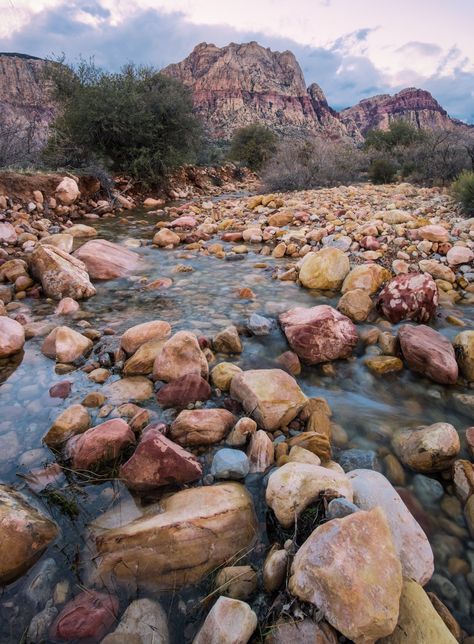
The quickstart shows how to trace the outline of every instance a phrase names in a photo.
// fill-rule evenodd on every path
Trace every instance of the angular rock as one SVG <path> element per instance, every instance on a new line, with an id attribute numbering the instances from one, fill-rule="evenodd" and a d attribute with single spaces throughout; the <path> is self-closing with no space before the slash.
<path id="1" fill-rule="evenodd" d="M 348 473 L 348 478 L 351 482 L 354 494 L 354 501 L 361 510 L 371 510 L 379 506 L 384 510 L 392 533 L 392 537 L 401 563 L 404 576 L 414 579 L 423 586 L 428 582 L 434 572 L 433 553 L 428 538 L 397 492 L 386 478 L 381 473 L 365 469 L 358 469 Z"/>
<path id="2" fill-rule="evenodd" d="M 221 596 L 216 602 L 206 618 L 197 635 L 193 641 L 193 644 L 247 644 L 256 628 L 258 622 L 257 617 L 248 604 L 244 602 L 226 597 Z"/>
<path id="3" fill-rule="evenodd" d="M 402 353 L 410 369 L 427 377 L 441 384 L 454 384 L 458 376 L 458 367 L 456 361 L 454 349 L 450 341 L 440 333 L 425 325 L 403 325 L 398 332 L 398 336 Z"/>
<path id="4" fill-rule="evenodd" d="M 253 415 L 258 425 L 268 430 L 275 430 L 286 425 L 297 416 L 308 400 L 292 376 L 279 369 L 263 369 L 261 370 L 250 370 L 239 373 L 234 376 L 231 383 L 230 393 L 232 397 L 240 402 L 248 413 Z"/>
<path id="5" fill-rule="evenodd" d="M 361 511 L 340 519 L 335 519 L 316 528 L 296 554 L 292 566 L 292 575 L 289 582 L 290 591 L 299 598 L 315 604 L 331 625 L 356 644 L 369 644 L 393 632 L 397 622 L 402 583 L 401 566 L 393 544 L 388 522 L 382 509 L 377 508 L 367 512 Z"/>
<path id="6" fill-rule="evenodd" d="M 257 525 L 252 499 L 243 486 L 237 483 L 225 483 L 218 485 L 186 489 L 162 500 L 159 508 L 154 512 L 150 509 L 145 515 L 123 526 L 109 530 L 96 530 L 96 542 L 99 556 L 97 573 L 99 577 L 106 580 L 111 577 L 118 583 L 152 587 L 157 590 L 174 589 L 197 582 L 235 555 L 252 546 L 257 533 Z"/>
<path id="7" fill-rule="evenodd" d="M 170 430 L 171 438 L 182 445 L 203 445 L 212 444 L 221 441 L 234 425 L 236 420 L 232 413 L 224 409 L 199 409 L 195 410 L 184 410 L 180 413 L 172 424 Z"/>
<path id="8" fill-rule="evenodd" d="M 213 342 L 213 349 L 217 352 L 228 354 L 241 353 L 242 351 L 242 344 L 237 330 L 235 326 L 229 326 L 214 337 Z"/>
<path id="9" fill-rule="evenodd" d="M 316 364 L 349 357 L 358 339 L 356 328 L 351 320 L 329 305 L 320 305 L 310 308 L 297 307 L 279 316 L 280 323 L 291 347 L 300 358 L 309 364 Z"/>
<path id="10" fill-rule="evenodd" d="M 84 263 L 91 278 L 99 280 L 105 280 L 118 278 L 126 276 L 139 268 L 141 261 L 140 255 L 124 247 L 102 239 L 95 239 L 87 242 L 74 253 L 74 257 L 80 260 Z"/>
<path id="11" fill-rule="evenodd" d="M 57 525 L 30 505 L 21 494 L 5 485 L 0 485 L 0 582 L 2 586 L 10 583 L 27 571 L 36 561 L 49 544 L 58 536 L 58 530 Z"/>
<path id="12" fill-rule="evenodd" d="M 163 347 L 166 341 L 167 340 L 150 340 L 141 345 L 129 359 L 125 363 L 123 370 L 123 375 L 129 376 L 138 375 L 148 375 L 152 373 L 155 359 Z"/>
<path id="13" fill-rule="evenodd" d="M 119 605 L 119 599 L 109 593 L 102 593 L 89 589 L 82 592 L 65 605 L 53 623 L 50 630 L 50 636 L 53 640 L 74 641 L 79 640 L 100 641 L 113 625 L 118 615 Z"/>
<path id="14" fill-rule="evenodd" d="M 328 290 L 339 290 L 344 280 L 350 269 L 349 259 L 343 251 L 336 248 L 327 247 L 315 253 L 308 253 L 304 258 L 301 264 L 299 275 L 299 279 L 302 285 L 309 289 Z"/>
<path id="15" fill-rule="evenodd" d="M 71 363 L 89 353 L 93 345 L 92 341 L 76 331 L 65 326 L 60 326 L 51 331 L 45 339 L 41 348 L 42 353 L 46 356 L 61 363 Z"/>
<path id="16" fill-rule="evenodd" d="M 469 381 L 474 381 L 474 330 L 466 330 L 459 333 L 454 339 L 453 343 L 456 353 L 457 359 L 462 375 Z"/>
<path id="17" fill-rule="evenodd" d="M 24 327 L 19 323 L 17 321 L 5 316 L 0 316 L 0 358 L 5 358 L 21 351 L 25 342 L 25 334 Z"/>
<path id="18" fill-rule="evenodd" d="M 435 315 L 438 303 L 438 291 L 436 283 L 428 273 L 410 273 L 398 275 L 382 289 L 377 301 L 377 308 L 391 323 L 397 323 L 403 320 L 412 320 L 420 323 L 429 321 Z"/>
<path id="19" fill-rule="evenodd" d="M 163 346 L 156 358 L 154 363 L 153 372 L 155 378 L 167 382 L 174 380 L 188 374 L 198 374 L 207 380 L 208 374 L 208 363 L 206 358 L 199 345 L 199 343 L 195 335 L 186 331 L 180 331 L 172 336 Z"/>
<path id="20" fill-rule="evenodd" d="M 273 324 L 272 320 L 260 315 L 253 313 L 250 317 L 247 325 L 249 330 L 253 335 L 258 336 L 263 336 L 268 335 L 271 331 Z"/>
<path id="21" fill-rule="evenodd" d="M 58 304 L 55 310 L 55 315 L 69 315 L 76 312 L 80 308 L 78 303 L 72 298 L 67 297 L 61 299 Z"/>
<path id="22" fill-rule="evenodd" d="M 78 404 L 74 404 L 69 407 L 60 414 L 55 420 L 53 424 L 42 440 L 49 447 L 55 447 L 61 445 L 74 435 L 86 431 L 90 426 L 90 415 L 86 408 L 82 405 Z"/>
<path id="23" fill-rule="evenodd" d="M 231 432 L 227 438 L 227 444 L 234 446 L 243 446 L 247 443 L 247 439 L 256 432 L 257 428 L 257 424 L 253 419 L 246 417 L 241 417 L 237 422 Z"/>
<path id="24" fill-rule="evenodd" d="M 266 433 L 262 430 L 259 430 L 254 433 L 252 433 L 248 449 L 249 468 L 251 473 L 264 472 L 274 463 L 274 446 L 272 441 Z"/>
<path id="25" fill-rule="evenodd" d="M 121 419 L 112 419 L 94 427 L 81 434 L 70 439 L 66 444 L 65 451 L 66 458 L 70 459 L 72 468 L 76 470 L 90 470 L 103 463 L 116 459 L 124 448 L 135 444 L 135 436 L 127 423 Z"/>
<path id="26" fill-rule="evenodd" d="M 167 616 L 165 611 L 161 605 L 157 602 L 147 598 L 142 598 L 131 602 L 123 614 L 117 627 L 112 634 L 103 639 L 101 644 L 134 644 L 134 637 L 137 637 L 137 644 L 169 644 L 170 640 Z M 121 635 L 124 639 L 118 639 Z"/>
<path id="27" fill-rule="evenodd" d="M 186 407 L 190 404 L 195 402 L 208 400 L 211 396 L 211 388 L 208 382 L 202 378 L 199 374 L 187 374 L 163 386 L 159 391 L 157 395 L 157 401 L 163 408 L 174 407 Z"/>
<path id="28" fill-rule="evenodd" d="M 392 441 L 393 446 L 399 458 L 405 465 L 418 472 L 427 473 L 442 471 L 451 467 L 460 451 L 461 447 L 459 436 L 455 428 L 450 423 L 436 423 L 429 426 L 425 426 L 414 429 L 403 430 L 396 433 Z"/>
<path id="29" fill-rule="evenodd" d="M 350 501 L 353 500 L 352 486 L 346 475 L 317 465 L 297 462 L 290 462 L 281 466 L 270 475 L 266 490 L 266 503 L 274 512 L 279 522 L 283 527 L 288 528 L 292 526 L 297 518 L 307 506 L 317 500 L 322 491 L 332 491 Z"/>
<path id="30" fill-rule="evenodd" d="M 154 320 L 152 321 L 136 325 L 126 330 L 121 339 L 121 347 L 126 353 L 131 354 L 135 353 L 140 346 L 149 341 L 154 340 L 163 340 L 169 336 L 171 332 L 171 328 L 168 322 L 159 320 Z"/>
<path id="31" fill-rule="evenodd" d="M 75 257 L 59 249 L 52 246 L 38 244 L 33 251 L 29 260 L 32 273 L 41 284 L 45 295 L 58 300 L 65 297 L 70 297 L 76 300 L 87 298 L 96 294 L 96 290 L 90 281 L 88 272 L 84 263 Z"/>

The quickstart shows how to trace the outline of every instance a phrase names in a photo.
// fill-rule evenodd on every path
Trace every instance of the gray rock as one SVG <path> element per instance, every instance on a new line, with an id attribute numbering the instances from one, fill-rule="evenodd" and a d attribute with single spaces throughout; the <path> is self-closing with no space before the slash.
<path id="1" fill-rule="evenodd" d="M 329 520 L 338 518 L 342 518 L 360 510 L 354 503 L 352 503 L 344 498 L 336 498 L 331 501 L 328 505 L 327 518 Z"/>
<path id="2" fill-rule="evenodd" d="M 214 456 L 211 468 L 211 473 L 215 478 L 226 479 L 238 479 L 245 478 L 249 471 L 249 462 L 245 453 L 239 450 L 227 448 L 223 448 L 216 452 Z"/>
<path id="3" fill-rule="evenodd" d="M 421 474 L 418 474 L 414 476 L 412 481 L 414 490 L 417 497 L 424 507 L 436 507 L 439 501 L 444 496 L 444 489 L 440 482 L 435 479 L 429 477 Z"/>
<path id="4" fill-rule="evenodd" d="M 49 630 L 52 623 L 58 614 L 58 609 L 53 605 L 53 601 L 51 598 L 47 603 L 45 607 L 41 612 L 34 616 L 30 623 L 26 636 L 26 643 L 36 644 L 44 641 L 48 641 Z"/>
<path id="5" fill-rule="evenodd" d="M 346 472 L 357 469 L 368 469 L 380 471 L 380 464 L 376 452 L 372 450 L 353 449 L 349 449 L 342 452 L 338 457 L 338 462 Z"/>
<path id="6" fill-rule="evenodd" d="M 26 601 L 36 610 L 38 610 L 45 605 L 48 600 L 52 595 L 54 587 L 54 582 L 58 571 L 58 567 L 54 559 L 48 558 L 41 561 L 31 572 L 29 576 L 29 580 L 25 588 L 24 593 Z"/>
<path id="7" fill-rule="evenodd" d="M 458 595 L 458 590 L 450 580 L 443 576 L 437 573 L 432 576 L 429 586 L 435 593 L 439 595 L 443 598 L 447 600 L 454 600 Z"/>
<path id="8" fill-rule="evenodd" d="M 273 321 L 260 315 L 254 312 L 250 317 L 247 325 L 249 330 L 256 336 L 268 335 L 271 331 L 273 325 Z"/>

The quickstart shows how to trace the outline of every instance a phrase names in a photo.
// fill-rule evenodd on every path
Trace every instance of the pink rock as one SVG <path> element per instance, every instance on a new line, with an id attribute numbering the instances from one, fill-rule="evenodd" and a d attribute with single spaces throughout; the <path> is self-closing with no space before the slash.
<path id="1" fill-rule="evenodd" d="M 377 308 L 391 323 L 397 323 L 403 320 L 413 320 L 419 322 L 427 322 L 435 315 L 438 302 L 438 292 L 436 283 L 428 273 L 410 273 L 408 274 L 400 274 L 390 281 L 382 290 L 377 301 Z"/>
<path id="2" fill-rule="evenodd" d="M 72 387 L 72 381 L 62 381 L 54 385 L 49 389 L 49 393 L 50 397 L 55 398 L 60 398 L 65 399 L 70 395 Z"/>
<path id="3" fill-rule="evenodd" d="M 199 345 L 197 338 L 193 333 L 185 331 L 180 331 L 167 340 L 163 347 L 155 359 L 153 369 L 153 374 L 155 378 L 167 382 L 177 379 L 187 374 L 192 373 L 198 374 L 205 378 L 208 376 L 208 363 L 206 358 Z"/>
<path id="4" fill-rule="evenodd" d="M 65 453 L 67 458 L 71 459 L 73 469 L 85 470 L 93 468 L 102 462 L 110 461 L 118 457 L 121 451 L 127 446 L 135 444 L 135 436 L 127 423 L 121 419 L 112 419 L 90 429 L 85 432 L 70 439 L 66 445 Z"/>
<path id="5" fill-rule="evenodd" d="M 346 358 L 350 356 L 358 338 L 356 328 L 350 319 L 329 305 L 321 305 L 310 308 L 297 307 L 279 316 L 281 325 L 291 347 L 299 357 L 309 364 L 316 364 L 342 358 Z"/>
<path id="6" fill-rule="evenodd" d="M 163 386 L 159 391 L 157 395 L 157 400 L 160 405 L 165 408 L 170 407 L 186 407 L 188 404 L 207 400 L 211 397 L 211 388 L 207 381 L 202 378 L 199 374 L 188 374 Z"/>
<path id="7" fill-rule="evenodd" d="M 195 218 L 189 215 L 184 215 L 179 217 L 170 223 L 170 227 L 189 228 L 193 228 L 198 224 Z"/>
<path id="8" fill-rule="evenodd" d="M 138 254 L 124 247 L 102 239 L 96 239 L 87 242 L 74 253 L 74 256 L 84 263 L 91 278 L 101 280 L 113 279 L 125 276 L 139 267 L 141 260 Z"/>
<path id="9" fill-rule="evenodd" d="M 66 297 L 62 299 L 61 298 L 54 312 L 58 315 L 68 315 L 76 312 L 79 308 L 79 303 L 74 300 L 74 299 L 70 297 Z"/>
<path id="10" fill-rule="evenodd" d="M 15 243 L 17 240 L 17 234 L 13 225 L 7 222 L 0 222 L 0 243 Z"/>
<path id="11" fill-rule="evenodd" d="M 85 590 L 65 605 L 53 623 L 50 630 L 50 637 L 54 640 L 72 641 L 83 640 L 98 642 L 104 637 L 114 624 L 117 618 L 119 606 L 118 598 L 108 593 L 100 593 L 94 590 Z"/>
<path id="12" fill-rule="evenodd" d="M 453 266 L 463 264 L 467 264 L 471 263 L 474 259 L 474 252 L 468 248 L 463 246 L 453 246 L 447 253 L 447 259 L 450 266 Z"/>
<path id="13" fill-rule="evenodd" d="M 434 224 L 432 225 L 427 225 L 419 228 L 417 231 L 419 238 L 433 242 L 449 242 L 449 233 L 443 226 Z"/>
<path id="14" fill-rule="evenodd" d="M 458 366 L 456 362 L 454 349 L 450 341 L 440 333 L 425 325 L 403 325 L 399 330 L 398 335 L 402 352 L 409 368 L 441 384 L 454 384 L 458 376 Z"/>
<path id="15" fill-rule="evenodd" d="M 6 316 L 0 316 L 0 358 L 4 358 L 19 352 L 23 347 L 25 340 L 25 335 L 23 326 L 18 322 Z"/>
<path id="16" fill-rule="evenodd" d="M 366 236 L 360 240 L 360 246 L 368 250 L 377 250 L 381 247 L 379 241 L 372 236 Z"/>
<path id="17" fill-rule="evenodd" d="M 194 481 L 201 477 L 202 469 L 197 459 L 191 454 L 165 437 L 158 427 L 151 426 L 144 433 L 133 456 L 120 468 L 120 477 L 130 489 L 143 491 L 174 483 L 186 483 Z"/>

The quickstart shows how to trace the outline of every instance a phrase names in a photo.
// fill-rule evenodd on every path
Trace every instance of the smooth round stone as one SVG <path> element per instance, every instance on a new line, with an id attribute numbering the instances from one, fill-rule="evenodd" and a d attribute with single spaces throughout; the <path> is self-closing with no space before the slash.
<path id="1" fill-rule="evenodd" d="M 247 325 L 252 334 L 256 336 L 260 336 L 267 335 L 271 332 L 272 324 L 272 320 L 264 317 L 254 312 L 250 317 Z"/>
<path id="2" fill-rule="evenodd" d="M 380 466 L 376 452 L 372 450 L 355 449 L 346 450 L 340 453 L 336 461 L 341 465 L 345 472 L 357 469 L 368 469 L 380 471 Z"/>
<path id="3" fill-rule="evenodd" d="M 326 516 L 328 520 L 345 517 L 355 512 L 359 511 L 359 508 L 353 503 L 342 497 L 334 499 L 328 504 L 328 508 Z"/>
<path id="4" fill-rule="evenodd" d="M 438 503 L 444 494 L 444 489 L 440 482 L 435 479 L 420 474 L 414 476 L 412 481 L 415 494 L 423 506 L 432 507 L 436 507 Z"/>
<path id="5" fill-rule="evenodd" d="M 217 452 L 214 456 L 211 468 L 211 473 L 215 478 L 226 479 L 240 479 L 245 477 L 249 471 L 249 462 L 245 453 L 241 451 L 228 448 L 223 448 Z"/>

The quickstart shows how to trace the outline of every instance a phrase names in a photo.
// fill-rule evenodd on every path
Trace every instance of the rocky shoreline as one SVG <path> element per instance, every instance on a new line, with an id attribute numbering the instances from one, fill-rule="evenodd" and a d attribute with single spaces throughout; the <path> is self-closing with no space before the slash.
<path id="1" fill-rule="evenodd" d="M 243 196 L 225 195 L 233 185 L 230 180 L 204 195 L 172 206 L 156 199 L 84 201 L 74 177 L 61 177 L 53 196 L 38 191 L 22 206 L 8 195 L 0 196 L 0 399 L 6 397 L 0 440 L 8 456 L 0 492 L 0 582 L 8 589 L 1 610 L 19 620 L 21 602 L 28 598 L 22 630 L 27 641 L 178 642 L 345 642 L 472 642 L 474 574 L 474 392 L 474 219 L 463 218 L 445 191 L 403 184 L 386 186 L 359 185 L 286 194 Z M 381 406 L 392 389 L 398 392 L 406 423 L 374 425 L 375 441 L 357 437 L 357 412 L 344 425 L 330 397 L 356 374 Z M 238 302 L 238 318 L 216 328 L 212 318 L 227 319 L 218 302 L 193 325 L 199 297 L 183 314 L 185 284 L 197 285 L 203 265 L 228 286 L 227 302 Z M 37 375 L 47 395 L 16 407 L 11 401 L 22 360 L 49 368 L 54 380 Z M 107 283 L 115 285 L 107 325 L 98 313 Z M 152 233 L 128 236 L 131 212 L 139 205 L 137 220 Z M 58 563 L 58 552 L 71 549 L 75 582 Z M 16 430 L 23 421 L 37 427 L 26 448 Z M 48 427 L 34 419 L 54 400 L 54 420 Z M 433 413 L 415 399 L 420 389 L 432 397 Z M 127 319 L 117 322 L 120 302 L 128 298 Z M 17 462 L 25 469 L 21 486 L 16 477 Z M 151 308 L 133 308 L 142 298 Z M 24 386 L 35 390 L 33 373 Z M 105 225 L 114 239 L 100 237 Z"/>

